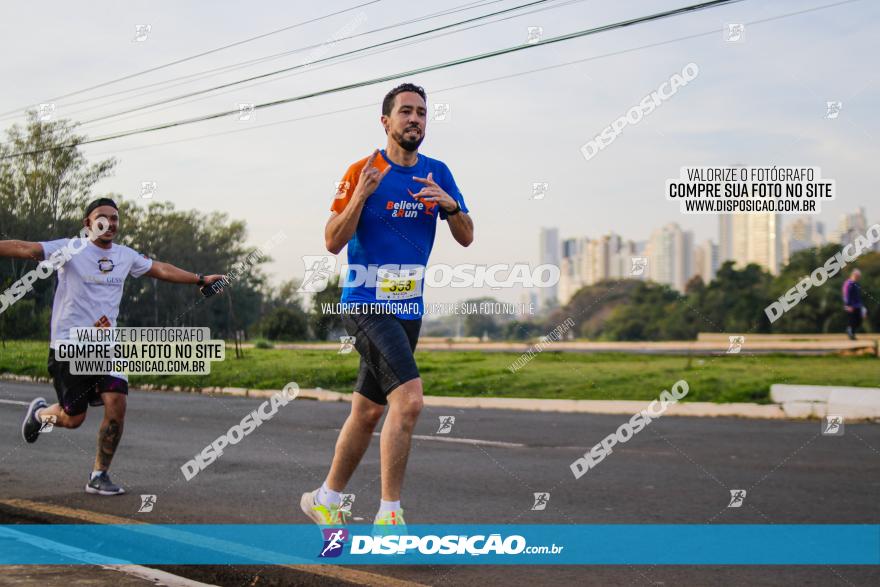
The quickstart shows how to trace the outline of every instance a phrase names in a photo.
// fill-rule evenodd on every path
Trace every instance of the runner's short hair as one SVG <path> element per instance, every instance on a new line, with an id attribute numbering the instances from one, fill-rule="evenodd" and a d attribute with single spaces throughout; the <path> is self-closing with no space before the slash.
<path id="1" fill-rule="evenodd" d="M 388 117 L 391 113 L 393 108 L 395 97 L 399 94 L 405 92 L 413 92 L 419 94 L 427 104 L 427 100 L 425 90 L 420 86 L 410 83 L 403 83 L 389 91 L 383 100 L 382 107 L 382 114 Z"/>
<path id="2" fill-rule="evenodd" d="M 85 210 L 84 218 L 88 218 L 89 215 L 97 208 L 103 206 L 110 206 L 118 210 L 118 207 L 114 200 L 104 197 L 96 199 L 89 203 Z"/>

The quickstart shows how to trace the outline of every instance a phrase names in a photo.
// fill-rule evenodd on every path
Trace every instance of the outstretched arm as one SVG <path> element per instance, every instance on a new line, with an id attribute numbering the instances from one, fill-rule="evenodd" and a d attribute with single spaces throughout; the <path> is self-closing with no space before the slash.
<path id="1" fill-rule="evenodd" d="M 0 242 L 0 257 L 8 257 L 41 261 L 44 259 L 44 252 L 42 247 L 39 243 L 17 240 L 5 240 Z"/>
<path id="2" fill-rule="evenodd" d="M 201 285 L 209 285 L 224 278 L 224 275 L 209 275 L 203 277 L 204 282 L 200 284 L 200 275 L 179 268 L 171 264 L 157 261 L 153 261 L 152 266 L 146 275 L 152 277 L 165 281 L 173 283 Z"/>

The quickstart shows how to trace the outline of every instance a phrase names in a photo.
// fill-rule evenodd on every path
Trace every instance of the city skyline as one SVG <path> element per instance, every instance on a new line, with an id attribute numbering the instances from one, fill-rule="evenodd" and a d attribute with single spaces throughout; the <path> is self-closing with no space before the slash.
<path id="1" fill-rule="evenodd" d="M 595 238 L 586 236 L 568 237 L 558 241 L 560 282 L 555 303 L 564 306 L 581 287 L 595 284 L 604 279 L 634 278 L 665 284 L 682 293 L 688 281 L 698 274 L 706 284 L 713 279 L 718 268 L 730 259 L 738 270 L 753 262 L 776 276 L 795 252 L 833 242 L 848 244 L 857 234 L 863 234 L 869 225 L 865 208 L 860 206 L 856 211 L 842 213 L 826 237 L 826 220 L 818 220 L 815 215 L 792 215 L 786 220 L 785 215 L 765 213 L 718 215 L 717 242 L 709 238 L 697 244 L 692 230 L 684 229 L 676 222 L 668 222 L 654 230 L 645 240 L 627 239 L 611 230 Z M 558 229 L 541 227 L 540 261 L 547 262 L 548 235 L 559 235 Z"/>

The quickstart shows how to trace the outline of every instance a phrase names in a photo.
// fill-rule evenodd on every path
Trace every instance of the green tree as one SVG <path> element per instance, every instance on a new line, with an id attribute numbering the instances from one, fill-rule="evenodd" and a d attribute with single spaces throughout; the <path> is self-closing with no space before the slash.
<path id="1" fill-rule="evenodd" d="M 78 146 L 86 137 L 74 133 L 72 124 L 64 120 L 47 122 L 38 120 L 35 113 L 31 111 L 27 125 L 14 125 L 6 131 L 6 141 L 0 145 L 0 239 L 14 239 L 40 241 L 76 236 L 82 226 L 82 212 L 87 201 L 93 198 L 91 191 L 97 182 L 111 173 L 116 163 L 112 157 L 89 165 Z M 0 336 L 28 337 L 44 332 L 45 310 L 50 307 L 54 289 L 52 280 L 38 280 L 28 298 L 35 303 L 20 305 L 14 313 L 10 310 L 0 315 Z M 3 291 L 35 266 L 34 262 L 15 259 L 0 259 L 0 287 Z"/>
<path id="2" fill-rule="evenodd" d="M 302 340 L 308 337 L 308 320 L 305 312 L 288 307 L 278 307 L 269 312 L 263 319 L 261 323 L 261 330 L 265 337 L 270 340 L 284 340 L 289 341 Z"/>
<path id="3" fill-rule="evenodd" d="M 258 329 L 263 336 L 270 340 L 302 340 L 307 338 L 309 333 L 309 317 L 301 306 L 301 297 L 298 291 L 299 283 L 293 279 L 283 283 L 273 292 L 265 298 L 262 310 L 262 317 Z"/>
<path id="4" fill-rule="evenodd" d="M 327 311 L 327 308 L 333 308 L 340 301 L 342 289 L 339 285 L 339 280 L 338 276 L 330 279 L 327 286 L 323 291 L 315 293 L 312 302 L 310 317 L 310 323 L 313 335 L 317 340 L 326 341 L 332 332 L 342 330 L 342 324 L 340 315 L 331 311 Z"/>
<path id="5" fill-rule="evenodd" d="M 715 332 L 752 332 L 765 333 L 770 332 L 770 323 L 763 310 L 771 299 L 770 286 L 773 279 L 771 275 L 756 264 L 750 264 L 740 270 L 735 269 L 733 261 L 726 261 L 718 271 L 715 278 L 692 304 L 702 315 L 704 324 L 708 327 L 714 326 Z"/>
<path id="6" fill-rule="evenodd" d="M 639 282 L 627 303 L 618 306 L 611 312 L 602 329 L 602 337 L 613 340 L 658 340 L 677 335 L 690 339 L 689 332 L 681 333 L 671 327 L 678 328 L 682 315 L 678 307 L 680 295 L 666 285 L 657 284 L 652 282 Z M 677 320 L 668 320 L 669 314 L 675 314 Z"/>
<path id="7" fill-rule="evenodd" d="M 154 202 L 144 208 L 123 200 L 120 206 L 120 241 L 147 256 L 194 272 L 227 274 L 231 276 L 230 284 L 221 295 L 203 299 L 197 288 L 168 283 L 149 278 L 127 279 L 120 315 L 120 323 L 129 326 L 209 326 L 213 336 L 231 338 L 237 330 L 247 330 L 259 320 L 265 279 L 260 266 L 270 258 L 255 248 L 246 245 L 247 232 L 244 222 L 230 220 L 227 215 L 220 213 L 204 213 L 194 210 L 178 212 L 170 202 Z"/>
<path id="8" fill-rule="evenodd" d="M 634 292 L 642 282 L 630 279 L 617 281 L 608 280 L 584 287 L 577 291 L 568 303 L 563 307 L 554 311 L 541 327 L 543 332 L 548 332 L 570 317 L 576 323 L 572 330 L 580 337 L 589 338 L 602 338 L 605 322 L 615 308 L 628 303 Z"/>
<path id="9" fill-rule="evenodd" d="M 501 337 L 502 327 L 497 319 L 494 315 L 475 312 L 466 315 L 464 319 L 464 336 L 481 338 L 485 335 L 494 340 Z M 474 304 L 478 305 L 484 302 L 489 303 L 498 303 L 497 299 L 490 297 L 481 297 L 465 300 L 463 304 Z"/>
<path id="10" fill-rule="evenodd" d="M 542 328 L 540 324 L 530 321 L 520 321 L 514 320 L 504 325 L 503 332 L 503 338 L 506 340 L 529 340 L 544 335 L 548 330 Z"/>

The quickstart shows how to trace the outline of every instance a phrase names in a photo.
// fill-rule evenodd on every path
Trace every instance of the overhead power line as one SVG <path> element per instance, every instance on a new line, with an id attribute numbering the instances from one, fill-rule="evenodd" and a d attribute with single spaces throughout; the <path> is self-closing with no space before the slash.
<path id="1" fill-rule="evenodd" d="M 329 43 L 325 41 L 300 47 L 231 64 L 196 72 L 118 91 L 62 104 L 68 107 L 135 92 L 139 95 L 112 101 L 71 112 L 69 114 L 75 114 L 96 108 L 131 99 L 180 85 L 183 85 L 239 69 L 319 48 Z M 487 5 L 505 1 L 506 0 L 484 0 L 477 2 L 470 2 L 441 11 L 427 14 L 419 17 L 372 29 L 336 39 L 332 43 L 347 41 L 364 36 L 441 17 Z M 158 88 L 147 92 L 150 88 Z"/>
<path id="2" fill-rule="evenodd" d="M 91 119 L 82 124 L 88 124 L 122 115 L 131 113 L 219 90 L 262 79 L 321 63 L 356 54 L 369 50 L 406 40 L 420 37 L 440 31 L 529 7 L 548 2 L 553 0 L 534 0 L 525 4 L 470 18 L 460 21 L 377 43 L 331 56 L 288 67 L 203 89 L 113 113 Z"/>
<path id="3" fill-rule="evenodd" d="M 94 102 L 103 99 L 138 92 L 138 95 L 97 104 L 65 113 L 69 116 L 139 97 L 143 95 L 162 91 L 166 89 L 188 84 L 236 70 L 245 68 L 324 46 L 329 43 L 326 41 L 304 46 L 231 64 L 200 71 L 107 93 L 57 105 L 67 107 Z M 481 0 L 470 2 L 396 23 L 379 27 L 334 40 L 333 43 L 352 40 L 356 38 L 453 14 L 501 2 L 507 0 Z M 22 108 L 0 114 L 0 121 L 21 117 Z M 88 91 L 83 90 L 70 95 Z"/>
<path id="4" fill-rule="evenodd" d="M 317 22 L 379 2 L 384 0 L 369 0 L 358 5 L 288 26 L 212 49 L 193 55 L 179 59 L 105 82 L 45 100 L 51 102 L 63 99 L 131 79 L 193 60 L 234 47 L 238 46 L 303 26 Z M 0 116 L 17 113 L 37 104 L 30 104 L 11 111 L 0 113 Z"/>
<path id="5" fill-rule="evenodd" d="M 612 30 L 624 28 L 640 24 L 725 5 L 741 2 L 743 0 L 712 0 L 674 9 L 582 30 L 542 40 L 533 44 L 524 44 L 488 52 L 403 72 L 399 72 L 362 81 L 263 103 L 254 106 L 254 110 L 264 109 L 326 95 L 347 91 L 396 79 L 444 69 L 516 52 L 567 41 Z M 219 112 L 132 130 L 115 133 L 67 145 L 10 154 L 2 157 L 4 159 L 90 144 L 192 124 L 238 114 L 240 110 L 228 110 Z"/>
<path id="6" fill-rule="evenodd" d="M 584 58 L 474 81 L 462 84 L 440 88 L 430 88 L 428 94 L 436 94 L 511 79 L 585 63 L 609 57 L 618 56 L 681 42 L 718 34 L 717 28 L 701 32 L 591 56 Z M 91 154 L 95 156 L 103 156 L 152 148 L 253 131 L 276 126 L 309 120 L 370 108 L 376 108 L 376 101 L 339 109 L 235 129 L 182 138 L 156 143 L 136 146 Z M 784 19 L 859 1 L 862 0 L 843 0 L 838 2 L 785 13 L 770 17 L 748 21 L 743 21 L 743 25 L 752 26 Z"/>
<path id="7" fill-rule="evenodd" d="M 258 81 L 244 87 L 248 90 L 264 85 L 281 81 L 304 73 L 372 57 L 384 53 L 408 47 L 491 25 L 532 14 L 562 8 L 586 1 L 587 0 L 566 0 L 559 4 L 536 7 L 521 13 L 502 16 L 490 21 L 478 22 L 458 29 L 443 31 L 430 36 L 414 39 L 395 45 L 380 48 L 319 65 L 310 68 L 306 71 L 297 71 L 288 73 L 279 77 Z M 111 120 L 89 124 L 81 123 L 81 126 L 86 126 L 90 129 L 128 120 L 209 99 L 234 92 L 240 91 L 239 88 L 230 88 L 211 95 L 200 96 L 174 105 L 169 105 L 146 112 L 136 113 Z"/>

